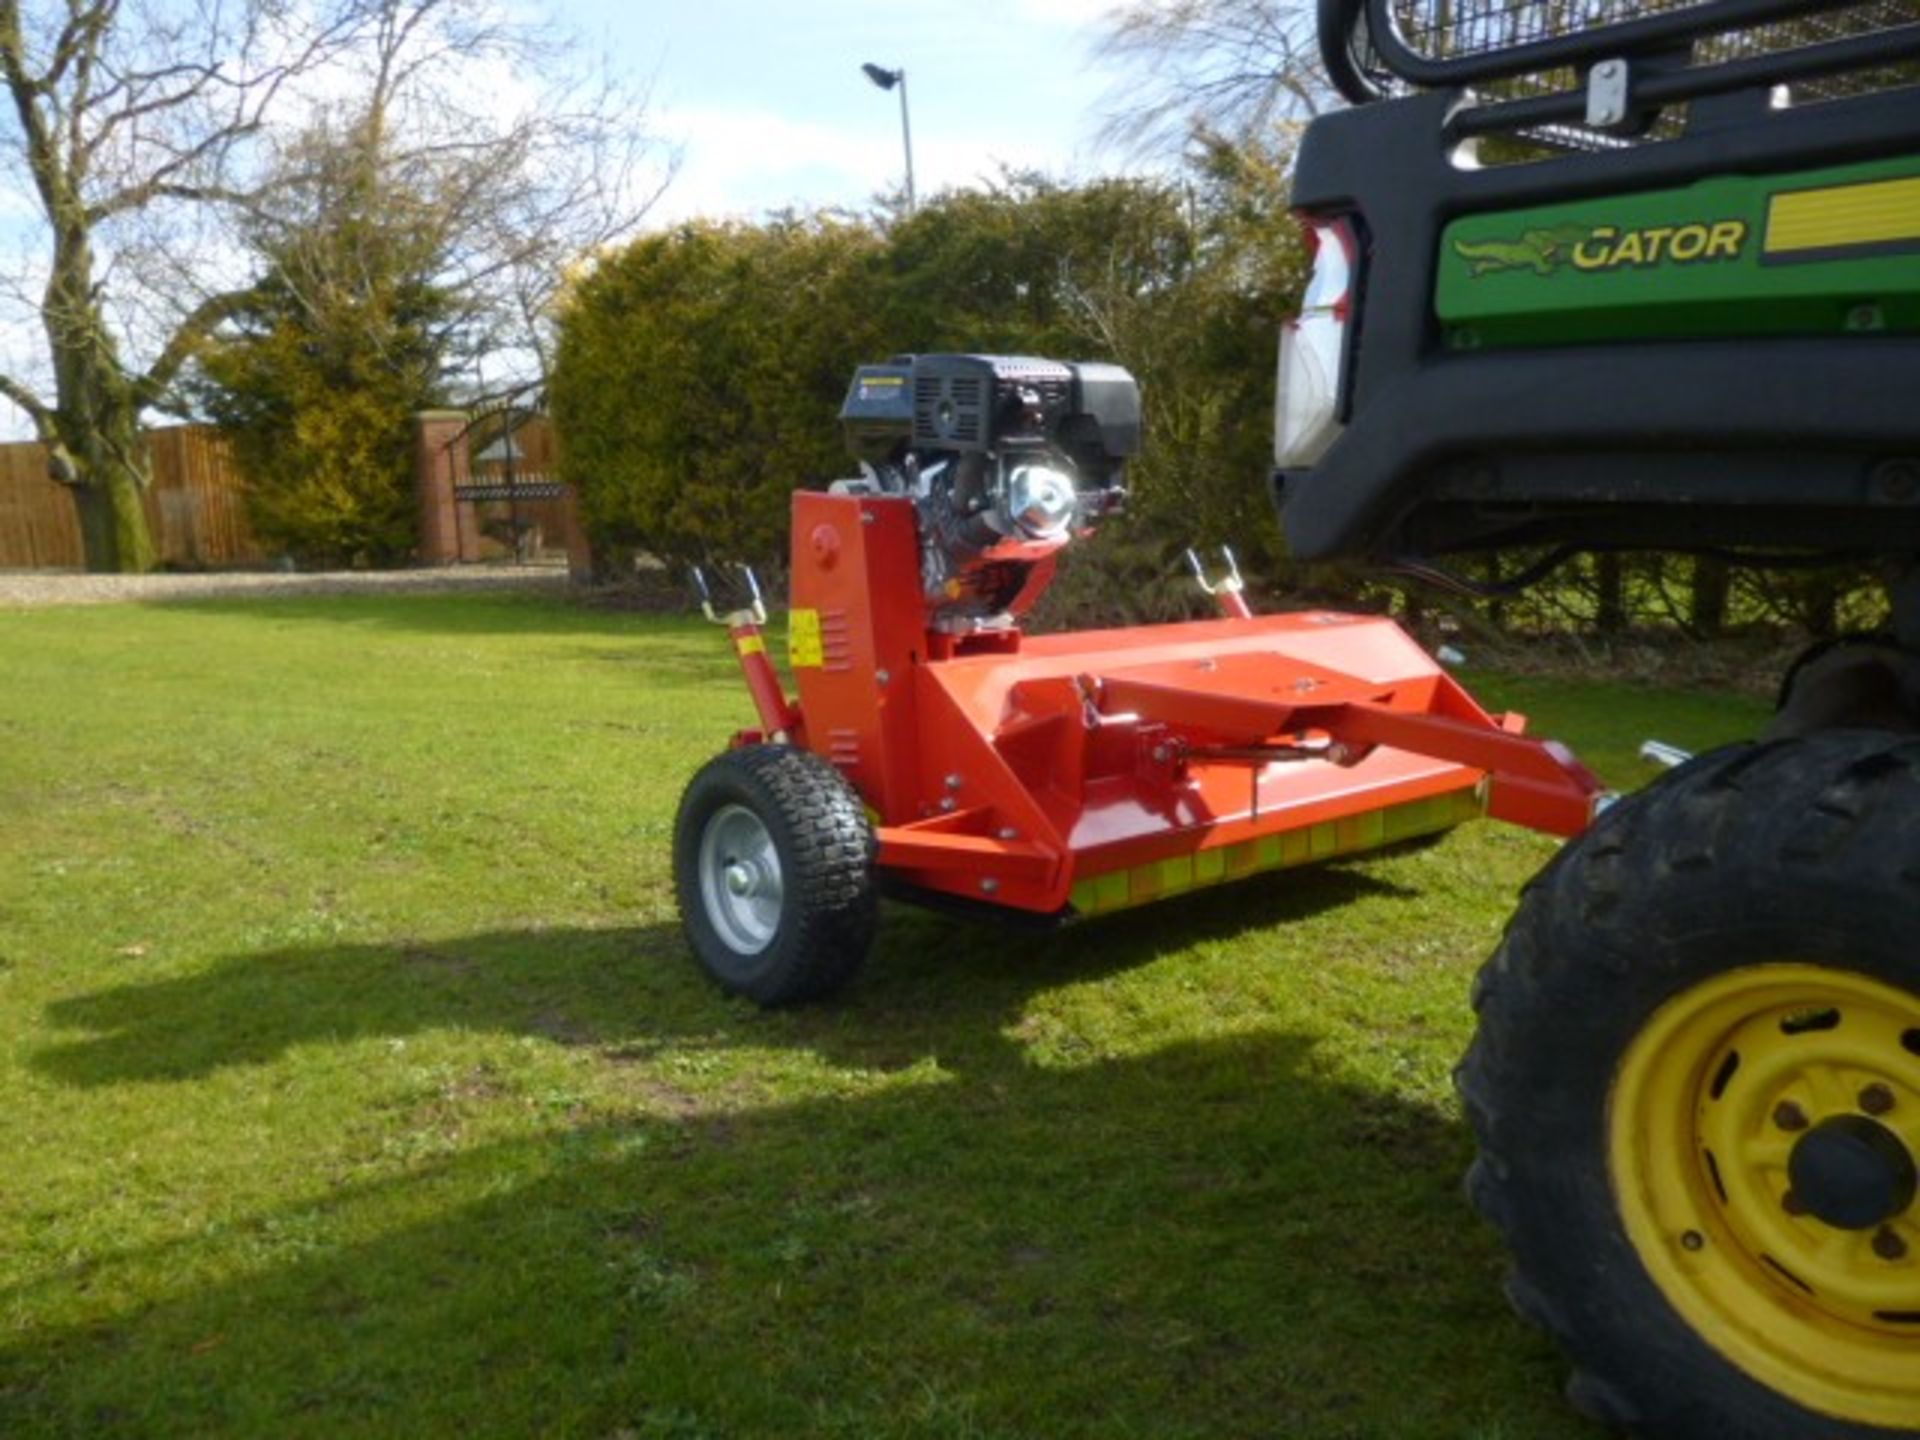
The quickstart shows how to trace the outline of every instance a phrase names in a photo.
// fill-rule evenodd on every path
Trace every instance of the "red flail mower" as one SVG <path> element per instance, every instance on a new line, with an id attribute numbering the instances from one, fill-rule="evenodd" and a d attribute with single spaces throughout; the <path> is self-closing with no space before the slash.
<path id="1" fill-rule="evenodd" d="M 727 625 L 760 721 L 689 783 L 676 823 L 675 867 L 680 909 L 693 951 L 720 984 L 770 1006 L 820 996 L 846 983 L 871 945 L 880 888 L 909 899 L 1051 919 L 1094 916 L 1204 887 L 1431 835 L 1482 813 L 1566 836 L 1585 828 L 1601 793 L 1595 779 L 1560 746 L 1525 736 L 1520 716 L 1491 717 L 1391 620 L 1321 611 L 1255 616 L 1230 558 L 1217 584 L 1193 566 L 1222 613 L 1216 620 L 1028 636 L 1019 622 L 1049 584 L 1065 547 L 1121 505 L 1124 465 L 1140 446 L 1139 393 L 1130 375 L 1113 365 L 962 355 L 923 355 L 859 369 L 841 415 L 862 475 L 794 498 L 788 657 L 799 698 L 789 698 L 766 650 L 764 605 L 749 575 L 737 609 L 715 603 L 700 579 L 708 616 Z"/>

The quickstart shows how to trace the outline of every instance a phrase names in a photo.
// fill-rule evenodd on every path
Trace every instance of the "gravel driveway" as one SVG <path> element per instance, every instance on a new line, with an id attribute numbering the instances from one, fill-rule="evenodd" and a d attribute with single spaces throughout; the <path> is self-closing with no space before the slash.
<path id="1" fill-rule="evenodd" d="M 344 594 L 415 593 L 509 589 L 559 591 L 569 583 L 565 568 L 543 567 L 496 567 L 377 572 L 255 573 L 113 575 L 0 571 L 0 608 L 182 600 L 237 596 L 272 597 Z"/>

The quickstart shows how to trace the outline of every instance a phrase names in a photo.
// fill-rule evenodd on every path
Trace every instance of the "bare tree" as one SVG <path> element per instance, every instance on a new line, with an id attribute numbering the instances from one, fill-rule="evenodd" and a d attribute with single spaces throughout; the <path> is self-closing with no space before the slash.
<path id="1" fill-rule="evenodd" d="M 353 195 L 379 197 L 438 258 L 437 283 L 454 298 L 470 350 L 487 357 L 494 382 L 539 382 L 546 374 L 553 303 L 572 265 L 635 229 L 675 172 L 677 155 L 646 130 L 647 95 L 581 59 L 585 49 L 555 26 L 517 21 L 489 0 L 369 0 L 372 33 L 347 63 L 356 76 L 344 99 L 328 107 L 279 155 L 278 172 L 286 179 L 254 213 L 251 235 L 283 260 L 305 230 L 328 256 L 342 253 L 326 237 L 328 200 L 343 193 L 336 179 L 351 174 Z"/>
<path id="2" fill-rule="evenodd" d="M 0 0 L 0 81 L 12 102 L 13 136 L 0 149 L 41 222 L 29 300 L 44 338 L 43 364 L 0 375 L 0 394 L 22 409 L 49 450 L 51 475 L 73 490 L 90 569 L 145 570 L 154 558 L 141 499 L 148 475 L 139 440 L 143 413 L 175 407 L 180 372 L 209 334 L 250 301 L 239 224 L 274 226 L 316 136 L 330 132 L 347 147 L 372 144 L 385 181 L 438 204 L 451 280 L 488 299 L 486 314 L 537 320 L 569 249 L 597 245 L 630 227 L 652 195 L 636 182 L 649 150 L 618 87 L 544 83 L 564 67 L 547 31 L 482 0 L 69 0 L 25 14 L 19 0 Z"/>
<path id="3" fill-rule="evenodd" d="M 1319 64 L 1313 6 L 1305 0 L 1124 0 L 1106 15 L 1099 54 L 1126 66 L 1129 78 L 1107 113 L 1106 139 L 1139 151 L 1182 147 L 1195 131 L 1272 147 L 1275 125 L 1315 114 L 1332 95 Z"/>
<path id="4" fill-rule="evenodd" d="M 16 123 L 9 157 L 38 211 L 45 245 L 38 320 L 46 343 L 42 374 L 0 374 L 0 393 L 24 410 L 49 450 L 51 474 L 74 491 L 90 568 L 139 570 L 152 564 L 152 548 L 141 503 L 146 474 L 139 438 L 141 412 L 164 397 L 196 343 L 238 301 L 238 291 L 200 293 L 183 305 L 156 304 L 151 295 L 117 308 L 115 290 L 143 225 L 168 210 L 245 201 L 244 159 L 286 86 L 350 39 L 351 13 L 316 13 L 296 22 L 285 7 L 206 0 L 74 0 L 27 18 L 17 0 L 0 0 L 0 72 Z"/>
<path id="5" fill-rule="evenodd" d="M 573 51 L 503 20 L 489 0 L 377 0 L 371 34 L 299 129 L 276 137 L 273 183 L 247 210 L 242 230 L 258 296 L 228 318 L 198 352 L 183 385 L 198 410 L 223 428 L 246 475 L 249 514 L 259 538 L 288 553 L 315 560 L 390 563 L 406 555 L 413 541 L 411 416 L 421 409 L 543 384 L 553 297 L 572 261 L 635 225 L 672 169 L 672 153 L 651 145 L 635 123 L 645 106 L 595 74 L 564 80 Z"/>

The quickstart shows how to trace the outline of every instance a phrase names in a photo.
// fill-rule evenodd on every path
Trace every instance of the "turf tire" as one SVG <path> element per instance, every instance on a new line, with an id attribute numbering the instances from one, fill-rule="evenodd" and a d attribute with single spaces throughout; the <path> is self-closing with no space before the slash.
<path id="1" fill-rule="evenodd" d="M 724 988 L 770 1008 L 823 998 L 845 987 L 862 964 L 875 932 L 877 905 L 873 876 L 874 836 L 859 799 L 839 773 L 818 755 L 784 745 L 758 745 L 727 751 L 705 764 L 684 791 L 675 823 L 674 862 L 677 897 L 686 937 L 702 967 Z M 710 914 L 701 881 L 701 843 L 710 822 L 730 806 L 747 810 L 763 824 L 778 857 L 783 889 L 777 924 L 764 947 L 747 953 L 729 942 Z"/>
<path id="2" fill-rule="evenodd" d="M 1920 998 L 1920 740 L 1871 731 L 1834 731 L 1799 739 L 1731 747 L 1698 758 L 1609 810 L 1530 884 L 1502 944 L 1475 982 L 1478 1032 L 1456 1078 L 1480 1151 L 1466 1185 L 1474 1206 L 1501 1233 L 1512 1255 L 1507 1291 L 1520 1315 L 1555 1338 L 1575 1366 L 1567 1393 L 1578 1409 L 1615 1428 L 1665 1440 L 1875 1440 L 1920 1436 L 1920 1413 L 1910 1427 L 1888 1429 L 1815 1414 L 1731 1364 L 1670 1305 L 1633 1248 L 1615 1200 L 1609 1170 L 1608 1105 L 1617 1066 L 1639 1030 L 1667 999 L 1739 966 L 1788 959 L 1861 974 Z"/>

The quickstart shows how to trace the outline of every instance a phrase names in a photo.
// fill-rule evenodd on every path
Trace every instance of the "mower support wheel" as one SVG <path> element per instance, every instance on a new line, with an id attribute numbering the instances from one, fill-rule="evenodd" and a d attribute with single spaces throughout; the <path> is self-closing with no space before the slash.
<path id="1" fill-rule="evenodd" d="M 724 988 L 770 1008 L 823 997 L 842 988 L 859 968 L 873 938 L 877 907 L 872 870 L 875 840 L 859 799 L 832 765 L 810 752 L 783 745 L 757 745 L 725 752 L 698 771 L 683 795 L 676 823 L 674 858 L 676 888 L 685 934 L 701 965 Z"/>
<path id="2" fill-rule="evenodd" d="M 1920 846 L 1920 741 L 1875 731 L 1837 731 L 1721 750 L 1697 759 L 1610 810 L 1535 880 L 1474 992 L 1480 1029 L 1457 1077 L 1480 1147 L 1468 1194 L 1511 1247 L 1509 1293 L 1522 1315 L 1556 1337 L 1576 1366 L 1569 1397 L 1599 1420 L 1646 1436 L 1757 1440 L 1879 1440 L 1920 1436 Z"/>

